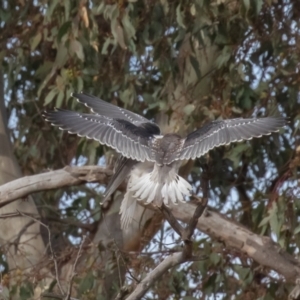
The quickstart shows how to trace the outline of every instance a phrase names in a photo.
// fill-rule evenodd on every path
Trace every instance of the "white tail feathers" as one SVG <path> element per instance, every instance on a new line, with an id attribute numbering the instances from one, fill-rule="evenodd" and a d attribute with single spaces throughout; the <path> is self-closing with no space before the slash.
<path id="1" fill-rule="evenodd" d="M 192 188 L 190 184 L 184 179 L 178 175 L 176 173 L 176 178 L 169 183 L 165 183 L 162 188 L 161 192 L 164 204 L 168 206 L 169 199 L 175 204 L 177 204 L 179 200 L 181 202 L 185 202 L 184 196 L 189 196 L 191 195 L 190 191 Z"/>
<path id="2" fill-rule="evenodd" d="M 160 208 L 163 202 L 166 206 L 171 202 L 175 204 L 179 202 L 185 202 L 185 197 L 190 196 L 191 186 L 186 180 L 177 174 L 178 166 L 174 164 L 165 166 L 159 166 L 153 163 L 149 164 L 142 163 L 135 166 L 131 171 L 127 187 L 127 191 L 122 202 L 120 210 L 121 218 L 121 228 L 126 229 L 134 219 L 135 220 L 140 211 L 144 209 L 137 201 L 142 201 L 146 204 L 152 203 Z"/>
<path id="3" fill-rule="evenodd" d="M 132 172 L 129 180 L 127 189 L 132 192 L 134 197 L 138 200 L 144 201 L 146 203 L 152 203 L 158 206 L 162 206 L 162 201 L 167 206 L 170 200 L 175 204 L 179 202 L 185 202 L 185 196 L 190 196 L 191 185 L 184 179 L 178 175 L 175 169 L 168 167 L 168 170 L 164 167 L 154 167 L 153 171 L 145 174 L 137 174 L 140 176 L 136 176 L 135 171 Z"/>

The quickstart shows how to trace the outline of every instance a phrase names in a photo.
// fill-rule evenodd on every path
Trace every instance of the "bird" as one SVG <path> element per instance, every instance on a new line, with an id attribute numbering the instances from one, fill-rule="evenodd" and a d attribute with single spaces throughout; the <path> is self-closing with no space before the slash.
<path id="1" fill-rule="evenodd" d="M 139 203 L 151 204 L 157 207 L 181 202 L 185 203 L 187 198 L 191 195 L 192 187 L 190 183 L 178 174 L 182 162 L 190 159 L 194 160 L 204 155 L 213 148 L 232 143 L 268 135 L 284 127 L 286 123 L 286 118 L 279 116 L 271 116 L 259 118 L 241 118 L 211 121 L 201 128 L 194 131 L 183 137 L 175 133 L 162 134 L 158 125 L 145 117 L 120 107 L 116 106 L 97 97 L 82 92 L 70 94 L 80 102 L 90 109 L 91 113 L 81 113 L 57 108 L 53 111 L 44 111 L 44 118 L 53 125 L 74 134 L 96 140 L 101 144 L 106 145 L 114 149 L 121 155 L 115 165 L 114 172 L 104 194 L 104 202 L 108 199 L 126 178 L 127 184 L 126 192 L 120 207 L 121 223 L 121 228 L 126 229 L 131 223 L 138 210 L 142 207 Z"/>

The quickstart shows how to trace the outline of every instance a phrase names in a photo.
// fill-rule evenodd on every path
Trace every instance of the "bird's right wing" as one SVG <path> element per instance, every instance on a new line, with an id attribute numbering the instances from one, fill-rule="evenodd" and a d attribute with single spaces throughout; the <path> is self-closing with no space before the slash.
<path id="1" fill-rule="evenodd" d="M 234 119 L 213 121 L 188 135 L 180 152 L 176 159 L 178 160 L 193 159 L 200 157 L 212 149 L 219 146 L 245 140 L 249 140 L 255 137 L 260 137 L 264 135 L 268 135 L 273 132 L 276 132 L 286 124 L 285 118 L 281 117 L 266 117 L 264 118 L 242 119 Z"/>
<path id="2" fill-rule="evenodd" d="M 114 119 L 95 114 L 82 114 L 71 111 L 59 109 L 54 110 L 56 111 L 44 112 L 45 119 L 54 125 L 58 126 L 62 129 L 75 134 L 96 140 L 114 149 L 125 157 L 142 162 L 147 161 L 155 161 L 155 155 L 151 146 L 152 139 L 155 135 L 159 135 L 160 131 L 157 125 L 149 122 L 140 124 L 140 126 L 137 126 L 123 119 Z"/>
<path id="3" fill-rule="evenodd" d="M 78 102 L 79 102 L 90 108 L 92 112 L 109 118 L 116 119 L 121 119 L 126 120 L 134 124 L 152 122 L 142 116 L 125 109 L 112 104 L 108 102 L 104 101 L 97 97 L 84 93 L 72 93 L 72 96 L 76 98 Z"/>

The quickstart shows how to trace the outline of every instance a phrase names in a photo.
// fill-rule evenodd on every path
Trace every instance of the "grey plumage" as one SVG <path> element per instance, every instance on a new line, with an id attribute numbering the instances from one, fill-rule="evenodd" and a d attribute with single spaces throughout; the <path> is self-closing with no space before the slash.
<path id="1" fill-rule="evenodd" d="M 138 162 L 134 160 L 132 160 L 122 156 L 120 156 L 116 162 L 114 170 L 114 173 L 111 178 L 106 188 L 106 190 L 103 196 L 103 203 L 107 201 L 109 198 L 111 196 L 124 180 L 130 173 L 133 166 L 137 164 Z"/>
<path id="2" fill-rule="evenodd" d="M 95 139 L 101 143 L 111 147 L 121 154 L 122 158 L 117 163 L 115 173 L 112 177 L 104 197 L 106 201 L 128 175 L 129 179 L 128 186 L 121 208 L 123 228 L 128 225 L 135 212 L 135 200 L 140 200 L 160 206 L 162 201 L 167 205 L 169 200 L 175 203 L 182 201 L 190 194 L 191 187 L 189 183 L 178 175 L 178 170 L 182 160 L 199 158 L 215 147 L 238 141 L 247 140 L 277 131 L 287 123 L 283 117 L 272 117 L 243 119 L 221 120 L 214 121 L 191 133 L 185 139 L 176 134 L 161 135 L 159 127 L 154 123 L 139 115 L 106 102 L 96 97 L 82 93 L 72 95 L 92 110 L 93 114 L 84 114 L 60 109 L 44 113 L 46 120 L 68 132 Z"/>

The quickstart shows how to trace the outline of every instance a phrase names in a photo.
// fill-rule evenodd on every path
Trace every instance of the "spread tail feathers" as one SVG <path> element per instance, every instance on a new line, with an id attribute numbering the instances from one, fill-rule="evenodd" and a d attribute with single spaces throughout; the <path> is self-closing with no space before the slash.
<path id="1" fill-rule="evenodd" d="M 155 167 L 152 172 L 144 174 L 141 176 L 135 176 L 135 172 L 132 172 L 131 177 L 128 184 L 128 190 L 132 192 L 133 196 L 137 199 L 143 201 L 148 204 L 148 203 L 152 203 L 158 206 L 162 206 L 162 202 L 167 206 L 171 200 L 175 205 L 179 202 L 185 202 L 185 196 L 190 196 L 191 185 L 184 179 L 177 174 L 175 170 L 169 170 L 163 178 L 159 175 L 161 170 L 157 170 Z"/>

